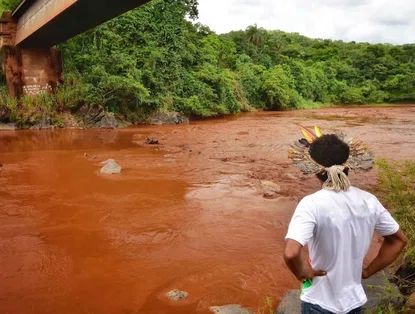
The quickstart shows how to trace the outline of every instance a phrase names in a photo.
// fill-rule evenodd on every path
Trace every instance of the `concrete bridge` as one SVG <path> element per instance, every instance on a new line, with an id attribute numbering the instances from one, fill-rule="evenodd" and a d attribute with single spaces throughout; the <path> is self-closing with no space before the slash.
<path id="1" fill-rule="evenodd" d="M 44 92 L 53 92 L 58 84 L 62 79 L 62 55 L 54 46 L 122 14 L 146 3 L 151 0 L 22 0 L 13 12 L 4 12 L 0 20 L 0 48 L 3 72 L 5 76 L 10 96 L 17 97 L 24 95 L 35 95 Z"/>

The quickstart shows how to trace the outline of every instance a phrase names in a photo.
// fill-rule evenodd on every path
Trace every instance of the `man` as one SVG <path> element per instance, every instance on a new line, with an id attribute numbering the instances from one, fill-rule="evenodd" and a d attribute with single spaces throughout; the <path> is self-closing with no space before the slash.
<path id="1" fill-rule="evenodd" d="M 286 245 L 284 255 L 285 262 L 297 279 L 304 283 L 301 295 L 303 314 L 316 313 L 356 314 L 361 313 L 361 307 L 366 303 L 367 299 L 361 283 L 361 278 L 366 279 L 391 264 L 400 254 L 407 243 L 407 239 L 396 222 L 389 213 L 373 195 L 350 185 L 348 177 L 348 168 L 344 166 L 349 157 L 350 150 L 348 145 L 335 135 L 324 135 L 314 140 L 310 145 L 309 154 L 313 161 L 322 166 L 324 170 L 316 175 L 323 183 L 323 189 L 302 199 L 299 203 L 291 220 L 286 238 Z M 363 269 L 363 260 L 369 249 L 374 231 L 385 238 L 377 256 L 367 268 Z M 306 261 L 303 254 L 303 247 L 308 243 L 310 261 Z"/>

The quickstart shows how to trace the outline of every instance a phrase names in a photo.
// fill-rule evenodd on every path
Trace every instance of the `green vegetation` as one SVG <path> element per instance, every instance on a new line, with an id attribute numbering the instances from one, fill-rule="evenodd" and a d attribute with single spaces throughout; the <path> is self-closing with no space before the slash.
<path id="1" fill-rule="evenodd" d="M 197 0 L 154 0 L 144 6 L 106 23 L 61 45 L 65 62 L 65 82 L 60 90 L 62 103 L 58 107 L 68 110 L 75 111 L 83 105 L 102 106 L 128 120 L 139 121 L 155 110 L 176 110 L 192 116 L 206 117 L 231 114 L 255 109 L 280 110 L 315 107 L 324 104 L 355 104 L 393 102 L 415 99 L 415 44 L 400 45 L 358 43 L 306 38 L 296 33 L 266 30 L 253 25 L 242 31 L 236 31 L 221 35 L 217 35 L 207 27 L 195 22 L 198 14 Z M 16 4 L 14 0 L 1 0 L 0 8 L 9 8 Z"/>
<path id="2" fill-rule="evenodd" d="M 415 161 L 411 160 L 401 161 L 390 161 L 385 159 L 381 159 L 376 162 L 379 169 L 379 181 L 377 193 L 380 197 L 391 210 L 393 215 L 400 225 L 400 227 L 407 237 L 409 241 L 408 246 L 403 256 L 396 264 L 394 268 L 399 270 L 396 273 L 395 278 L 398 283 L 400 290 L 406 293 L 413 291 L 415 284 L 415 188 Z M 384 302 L 384 304 L 375 314 L 379 314 L 410 313 L 410 310 L 403 308 L 396 309 L 393 303 Z M 396 300 L 397 298 L 393 289 L 389 289 L 387 285 L 385 290 L 381 292 L 385 300 Z M 404 279 L 399 269 L 404 269 Z"/>
<path id="3" fill-rule="evenodd" d="M 406 161 L 393 162 L 383 159 L 376 162 L 380 170 L 379 175 L 380 182 L 378 187 L 381 198 L 386 202 L 387 206 L 393 210 L 393 215 L 399 223 L 401 228 L 408 238 L 409 242 L 408 247 L 404 256 L 404 262 L 409 262 L 415 269 L 415 161 L 406 160 Z"/>
<path id="4" fill-rule="evenodd" d="M 260 310 L 256 311 L 256 314 L 272 314 L 276 313 L 276 309 L 277 310 L 274 305 L 274 303 L 271 297 L 266 297 Z"/>
<path id="5" fill-rule="evenodd" d="M 20 1 L 21 0 L 0 0 L 0 11 L 13 10 L 16 8 Z"/>
<path id="6" fill-rule="evenodd" d="M 383 285 L 366 285 L 376 297 L 378 303 L 375 309 L 366 310 L 365 314 L 402 314 L 409 313 L 406 308 L 401 305 L 405 303 L 405 297 L 403 297 L 396 285 L 395 285 L 389 281 L 388 276 L 383 270 L 382 274 L 384 282 Z"/>

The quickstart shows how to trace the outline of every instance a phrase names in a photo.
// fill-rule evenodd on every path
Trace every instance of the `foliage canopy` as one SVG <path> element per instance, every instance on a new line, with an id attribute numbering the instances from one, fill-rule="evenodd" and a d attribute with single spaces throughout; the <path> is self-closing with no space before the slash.
<path id="1" fill-rule="evenodd" d="M 138 119 L 155 110 L 176 110 L 191 115 L 204 117 L 234 113 L 255 108 L 274 110 L 301 108 L 318 103 L 351 104 L 391 102 L 415 99 L 415 44 L 400 45 L 359 43 L 307 38 L 297 33 L 288 33 L 276 30 L 266 30 L 255 25 L 243 30 L 217 35 L 206 26 L 196 23 L 198 0 L 154 0 L 146 5 L 108 22 L 61 45 L 65 58 L 66 92 L 76 95 L 76 101 L 70 101 L 66 107 L 74 109 L 85 104 L 105 106 L 110 111 Z M 15 4 L 15 0 L 0 0 L 3 9 Z"/>

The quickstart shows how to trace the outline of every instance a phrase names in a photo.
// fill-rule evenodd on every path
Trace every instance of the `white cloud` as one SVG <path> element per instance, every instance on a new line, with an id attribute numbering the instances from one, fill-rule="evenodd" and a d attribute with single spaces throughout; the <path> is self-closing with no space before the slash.
<path id="1" fill-rule="evenodd" d="M 399 44 L 415 42 L 415 0 L 282 0 L 199 0 L 199 22 L 205 24 L 218 33 L 224 33 L 234 30 L 245 29 L 248 25 L 256 24 L 267 29 L 277 29 L 289 32 L 297 32 L 310 37 L 319 38 L 341 39 L 347 41 L 363 41 Z"/>

